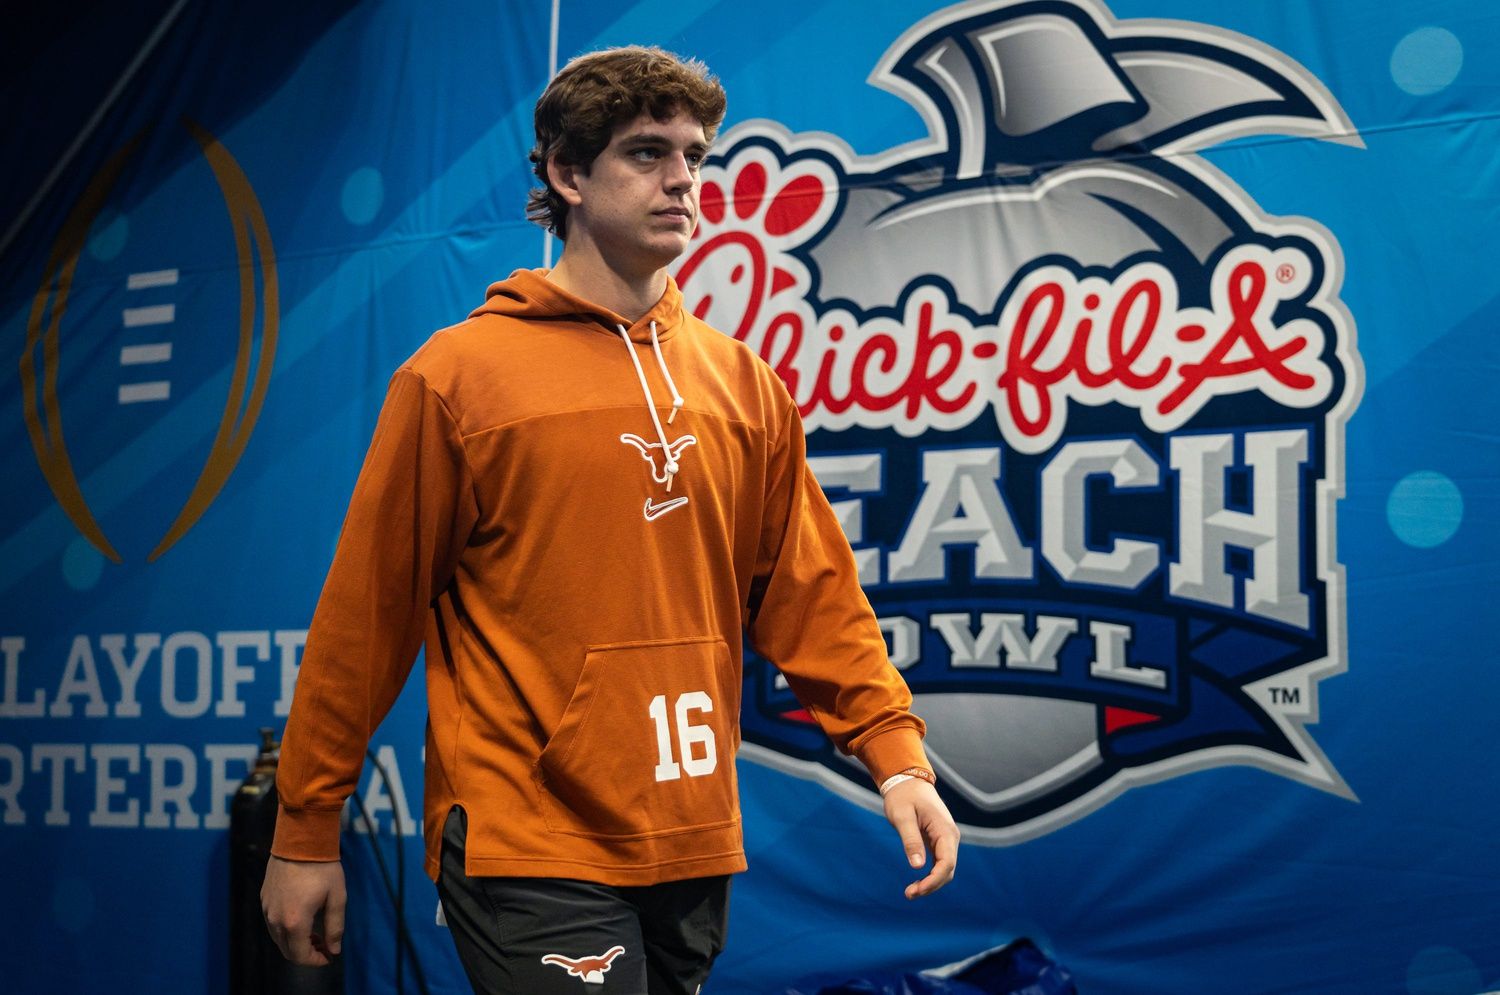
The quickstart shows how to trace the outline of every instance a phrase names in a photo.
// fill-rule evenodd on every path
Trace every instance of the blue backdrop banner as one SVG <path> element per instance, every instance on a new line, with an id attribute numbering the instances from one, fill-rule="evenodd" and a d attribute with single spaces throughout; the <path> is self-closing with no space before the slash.
<path id="1" fill-rule="evenodd" d="M 769 362 L 799 402 L 814 468 L 855 551 L 861 580 L 929 729 L 928 749 L 965 840 L 957 880 L 937 897 L 906 903 L 904 858 L 862 768 L 832 750 L 769 660 L 746 657 L 739 774 L 750 871 L 736 882 L 728 946 L 705 993 L 781 993 L 806 978 L 929 969 L 1026 936 L 1063 964 L 1086 995 L 1225 992 L 1470 994 L 1500 989 L 1500 855 L 1488 735 L 1500 678 L 1483 657 L 1500 558 L 1500 339 L 1492 235 L 1500 226 L 1500 11 L 1478 0 L 1388 6 L 1167 0 L 631 2 L 198 5 L 167 0 L 37 13 L 18 21 L 2 95 L 14 118 L 0 193 L 0 389 L 7 486 L 0 490 L 0 857 L 7 869 L 0 944 L 8 992 L 228 990 L 228 805 L 255 758 L 259 729 L 285 723 L 310 618 L 390 373 L 436 329 L 463 319 L 494 278 L 554 261 L 560 247 L 524 218 L 533 103 L 558 63 L 604 45 L 655 44 L 704 59 L 726 85 L 730 112 L 703 171 L 702 220 L 674 273 L 689 308 Z M 429 991 L 468 989 L 419 861 L 424 697 L 418 675 L 380 729 L 358 794 L 377 831 L 349 819 L 348 991 L 417 990 L 412 956 L 395 977 L 395 919 L 375 854 L 405 869 L 405 914 Z"/>

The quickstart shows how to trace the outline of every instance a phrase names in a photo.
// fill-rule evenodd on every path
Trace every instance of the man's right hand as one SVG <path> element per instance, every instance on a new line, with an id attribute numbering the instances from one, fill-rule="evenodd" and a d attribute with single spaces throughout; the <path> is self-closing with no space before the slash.
<path id="1" fill-rule="evenodd" d="M 284 956 L 293 963 L 311 966 L 324 966 L 340 952 L 345 917 L 346 897 L 344 873 L 340 861 L 293 861 L 271 855 L 261 894 L 262 911 L 271 936 Z M 321 933 L 315 931 L 318 914 L 322 914 Z"/>

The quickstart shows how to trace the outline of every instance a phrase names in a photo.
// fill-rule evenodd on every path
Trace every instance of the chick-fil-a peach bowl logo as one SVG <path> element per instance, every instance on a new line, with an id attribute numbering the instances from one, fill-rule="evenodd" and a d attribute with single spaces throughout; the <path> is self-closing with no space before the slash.
<path id="1" fill-rule="evenodd" d="M 1312 220 L 1268 217 L 1242 189 L 1195 153 L 1219 141 L 1274 132 L 1361 147 L 1353 126 L 1317 78 L 1257 41 L 1200 23 L 1119 19 L 1089 0 L 992 0 L 949 7 L 914 25 L 890 47 L 869 82 L 910 102 L 928 126 L 927 139 L 861 157 L 834 134 L 792 134 L 774 122 L 754 121 L 727 132 L 704 168 L 700 225 L 675 274 L 691 311 L 754 349 L 787 383 L 809 432 L 810 460 L 853 545 L 860 576 L 923 718 L 941 787 L 970 840 L 1004 844 L 1038 836 L 1096 809 L 1129 788 L 1208 767 L 1249 764 L 1344 796 L 1350 792 L 1311 737 L 1321 680 L 1346 669 L 1343 575 L 1334 548 L 1333 510 L 1343 483 L 1343 426 L 1359 399 L 1361 376 L 1352 320 L 1339 298 L 1343 261 L 1334 238 Z M 749 659 L 742 723 L 747 755 L 877 805 L 859 767 L 833 751 L 771 662 Z"/>

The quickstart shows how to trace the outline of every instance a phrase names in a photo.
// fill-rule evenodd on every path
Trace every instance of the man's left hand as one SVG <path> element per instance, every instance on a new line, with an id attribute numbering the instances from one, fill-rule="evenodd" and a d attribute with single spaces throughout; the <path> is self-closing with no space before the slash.
<path id="1" fill-rule="evenodd" d="M 917 870 L 925 866 L 929 850 L 935 859 L 932 868 L 927 876 L 905 887 L 905 897 L 914 899 L 934 892 L 946 885 L 954 877 L 959 846 L 959 830 L 933 785 L 918 777 L 893 786 L 884 797 L 885 815 L 900 836 L 911 867 Z"/>

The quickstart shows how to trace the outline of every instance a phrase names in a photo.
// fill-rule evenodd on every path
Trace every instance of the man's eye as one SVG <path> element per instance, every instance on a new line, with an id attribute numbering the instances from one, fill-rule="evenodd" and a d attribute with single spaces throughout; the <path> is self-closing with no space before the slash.
<path id="1" fill-rule="evenodd" d="M 657 150 L 649 148 L 637 148 L 630 153 L 631 156 L 641 161 L 649 161 L 658 157 Z"/>

